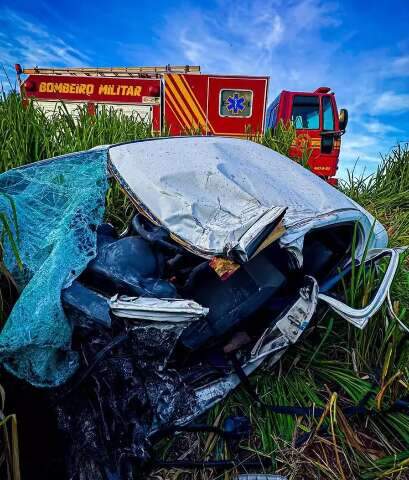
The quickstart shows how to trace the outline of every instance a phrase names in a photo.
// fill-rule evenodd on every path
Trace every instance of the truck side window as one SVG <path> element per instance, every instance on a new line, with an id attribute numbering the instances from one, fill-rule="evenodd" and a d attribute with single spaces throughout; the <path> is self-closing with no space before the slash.
<path id="1" fill-rule="evenodd" d="M 273 107 L 271 106 L 269 107 L 268 116 L 266 127 L 266 129 L 268 129 L 275 128 L 277 123 L 278 103 L 277 105 Z"/>
<path id="2" fill-rule="evenodd" d="M 334 118 L 332 105 L 330 97 L 326 96 L 322 98 L 323 112 L 323 130 L 326 130 L 333 131 L 335 127 L 334 126 Z"/>
<path id="3" fill-rule="evenodd" d="M 272 112 L 272 127 L 275 128 L 277 124 L 278 103 L 274 108 Z"/>
<path id="4" fill-rule="evenodd" d="M 266 130 L 277 127 L 276 126 L 277 122 L 278 109 L 280 100 L 280 96 L 279 94 L 269 106 L 266 113 L 267 113 L 266 122 Z"/>
<path id="5" fill-rule="evenodd" d="M 292 122 L 296 129 L 319 129 L 319 98 L 315 96 L 309 96 L 295 95 L 293 101 L 292 117 L 291 115 Z"/>
<path id="6" fill-rule="evenodd" d="M 220 94 L 219 115 L 225 117 L 250 117 L 252 114 L 253 92 L 249 90 L 221 90 Z"/>

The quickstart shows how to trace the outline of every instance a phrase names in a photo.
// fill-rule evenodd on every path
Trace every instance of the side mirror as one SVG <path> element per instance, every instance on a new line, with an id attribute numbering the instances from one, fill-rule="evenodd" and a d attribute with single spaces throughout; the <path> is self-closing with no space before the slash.
<path id="1" fill-rule="evenodd" d="M 346 109 L 340 109 L 339 116 L 339 127 L 341 131 L 345 131 L 348 123 L 348 110 Z"/>

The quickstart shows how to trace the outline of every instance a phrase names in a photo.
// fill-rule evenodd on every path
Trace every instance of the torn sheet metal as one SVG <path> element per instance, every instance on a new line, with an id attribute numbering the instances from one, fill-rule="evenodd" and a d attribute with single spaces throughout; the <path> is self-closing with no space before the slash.
<path id="1" fill-rule="evenodd" d="M 399 254 L 404 250 L 401 248 L 393 248 L 391 249 L 373 249 L 368 251 L 366 262 L 372 262 L 385 256 L 390 256 L 390 260 L 388 266 L 381 283 L 376 292 L 371 302 L 364 308 L 358 309 L 348 306 L 344 302 L 322 293 L 319 294 L 318 298 L 329 306 L 337 313 L 355 326 L 361 329 L 365 327 L 372 316 L 380 309 L 388 295 L 399 264 Z"/>
<path id="2" fill-rule="evenodd" d="M 75 280 L 70 287 L 63 290 L 61 296 L 62 302 L 65 312 L 71 320 L 71 321 L 78 316 L 86 317 L 90 322 L 94 322 L 102 326 L 109 327 L 111 326 L 111 319 L 109 314 L 108 299 L 102 295 L 81 284 L 79 281 Z"/>
<path id="3" fill-rule="evenodd" d="M 109 148 L 110 168 L 141 211 L 155 222 L 162 225 L 181 243 L 196 253 L 207 258 L 235 253 L 245 262 L 251 255 L 250 248 L 256 239 L 264 240 L 262 234 L 265 227 L 284 215 L 284 226 L 286 230 L 280 239 L 281 245 L 301 251 L 303 238 L 311 228 L 349 221 L 358 221 L 368 234 L 374 221 L 371 215 L 343 194 L 298 164 L 264 146 L 246 140 L 218 137 L 173 137 L 123 144 Z M 386 234 L 383 227 L 376 221 L 370 247 L 385 247 Z"/>
<path id="4" fill-rule="evenodd" d="M 167 323 L 171 323 L 192 322 L 206 316 L 209 311 L 208 308 L 203 307 L 193 300 L 173 299 L 164 299 L 141 297 L 113 296 L 109 303 L 110 308 L 113 314 L 119 317 Z"/>
<path id="5" fill-rule="evenodd" d="M 276 322 L 274 326 L 267 328 L 263 333 L 252 349 L 249 362 L 255 362 L 271 354 L 297 342 L 300 337 L 307 327 L 316 309 L 318 300 L 318 285 L 315 279 L 311 277 L 305 277 L 306 285 L 300 289 L 299 297 L 293 304 L 286 314 Z"/>

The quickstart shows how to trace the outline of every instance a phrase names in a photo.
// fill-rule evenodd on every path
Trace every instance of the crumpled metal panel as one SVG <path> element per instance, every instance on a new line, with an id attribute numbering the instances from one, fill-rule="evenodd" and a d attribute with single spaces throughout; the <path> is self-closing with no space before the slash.
<path id="1" fill-rule="evenodd" d="M 305 233 L 311 229 L 330 223 L 359 220 L 367 234 L 374 219 L 368 213 L 340 192 L 295 162 L 266 147 L 246 140 L 218 137 L 170 137 L 130 143 L 114 146 L 109 149 L 110 167 L 114 174 L 141 209 L 156 222 L 164 226 L 181 241 L 202 256 L 225 255 L 235 249 L 244 262 L 249 244 L 266 226 L 285 212 L 284 221 L 286 231 L 280 240 L 282 245 L 300 251 Z M 381 245 L 375 242 L 373 246 L 385 246 L 385 230 L 377 222 L 374 233 L 381 238 Z"/>
<path id="2" fill-rule="evenodd" d="M 355 326 L 361 329 L 365 328 L 368 322 L 382 306 L 389 293 L 393 281 L 399 264 L 399 255 L 405 251 L 405 248 L 387 248 L 383 249 L 373 249 L 369 250 L 365 262 L 371 262 L 386 255 L 390 256 L 390 261 L 383 277 L 382 281 L 369 304 L 364 307 L 359 309 L 351 307 L 347 305 L 338 299 L 334 298 L 323 293 L 320 293 L 318 298 L 326 303 L 337 313 Z"/>
<path id="3" fill-rule="evenodd" d="M 192 322 L 199 319 L 204 316 L 209 312 L 209 308 L 203 307 L 193 300 L 175 299 L 164 299 L 144 297 L 139 297 L 115 296 L 110 299 L 109 304 L 111 310 L 114 315 L 130 319 L 135 319 L 173 324 L 174 323 Z"/>

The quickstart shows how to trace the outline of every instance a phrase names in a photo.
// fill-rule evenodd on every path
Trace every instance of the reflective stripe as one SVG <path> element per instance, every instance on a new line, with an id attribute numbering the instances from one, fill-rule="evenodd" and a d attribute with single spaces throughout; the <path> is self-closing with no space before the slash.
<path id="1" fill-rule="evenodd" d="M 173 75 L 172 78 L 174 80 L 183 96 L 186 101 L 195 115 L 198 122 L 201 126 L 206 127 L 206 123 L 205 119 L 201 114 L 198 109 L 196 104 L 189 92 L 187 90 L 184 83 L 182 81 L 180 75 Z"/>
<path id="2" fill-rule="evenodd" d="M 183 112 L 184 113 L 180 115 L 184 118 L 186 127 L 189 128 L 191 127 L 198 128 L 198 124 L 197 120 L 190 111 L 188 107 L 185 103 L 183 98 L 182 98 L 172 80 L 170 75 L 166 75 L 166 84 L 168 88 L 172 93 L 173 97 L 171 97 L 172 99 Z"/>

